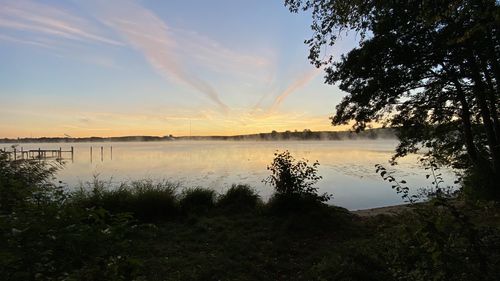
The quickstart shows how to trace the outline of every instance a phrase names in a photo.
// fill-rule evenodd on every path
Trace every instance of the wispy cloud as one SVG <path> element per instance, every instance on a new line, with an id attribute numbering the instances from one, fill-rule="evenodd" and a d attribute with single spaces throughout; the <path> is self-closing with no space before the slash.
<path id="1" fill-rule="evenodd" d="M 79 42 L 124 46 L 129 45 L 140 52 L 157 72 L 164 77 L 184 85 L 204 94 L 225 113 L 230 109 L 224 102 L 212 83 L 205 79 L 205 75 L 238 81 L 242 84 L 260 86 L 267 83 L 275 68 L 272 52 L 266 51 L 262 54 L 238 51 L 227 47 L 213 39 L 198 32 L 177 27 L 172 28 L 152 12 L 133 0 L 115 1 L 86 1 L 78 4 L 87 9 L 87 14 L 79 12 L 78 15 L 72 10 L 28 0 L 10 1 L 0 0 L 0 41 L 53 49 L 57 56 L 81 61 L 107 67 L 116 67 L 112 59 L 88 52 L 82 52 Z M 102 28 L 103 24 L 110 28 Z"/>
<path id="2" fill-rule="evenodd" d="M 204 111 L 198 115 L 193 112 L 185 115 L 162 116 L 162 120 L 170 122 L 201 119 L 206 120 L 216 120 L 232 126 L 252 126 L 266 119 L 272 125 L 279 125 L 272 116 L 283 117 L 282 112 L 277 112 L 278 108 L 290 95 L 310 82 L 322 70 L 316 69 L 303 73 L 297 77 L 281 92 L 276 91 L 282 82 L 276 81 L 277 69 L 274 52 L 269 50 L 246 50 L 231 48 L 206 35 L 193 30 L 170 26 L 151 11 L 142 6 L 140 1 L 128 0 L 112 1 L 87 0 L 79 2 L 78 6 L 86 8 L 77 13 L 73 10 L 29 0 L 10 1 L 0 0 L 0 41 L 4 41 L 54 49 L 59 57 L 80 60 L 84 62 L 107 67 L 117 67 L 111 57 L 76 51 L 87 47 L 98 50 L 90 44 L 113 46 L 129 46 L 138 51 L 158 74 L 169 80 L 182 84 L 203 94 L 221 111 L 216 114 L 208 110 Z M 234 104 L 229 108 L 213 85 L 218 78 L 224 83 L 219 87 L 227 95 L 240 90 L 239 85 L 248 85 L 252 95 L 259 99 L 252 109 L 243 104 L 243 109 Z M 249 98 L 243 98 L 238 100 L 248 102 Z"/>
<path id="3" fill-rule="evenodd" d="M 321 72 L 321 68 L 315 68 L 297 77 L 280 95 L 276 97 L 274 101 L 269 110 L 271 112 L 275 111 L 279 106 L 290 94 L 299 89 L 303 87 L 308 83 Z"/>
<path id="4" fill-rule="evenodd" d="M 176 28 L 172 28 L 170 31 L 172 35 L 176 40 L 177 44 L 175 48 L 183 57 L 183 59 L 187 59 L 195 61 L 200 65 L 204 66 L 212 71 L 221 72 L 225 74 L 238 75 L 245 79 L 258 78 L 259 82 L 266 81 L 271 73 L 274 69 L 274 62 L 273 53 L 269 51 L 258 53 L 236 51 L 227 47 L 213 39 L 203 35 L 195 31 Z"/>
<path id="5" fill-rule="evenodd" d="M 29 45 L 46 48 L 51 49 L 55 48 L 52 45 L 41 42 L 35 40 L 25 39 L 18 38 L 6 35 L 0 34 L 0 41 L 4 41 L 16 43 Z"/>
<path id="6" fill-rule="evenodd" d="M 32 34 L 41 34 L 70 40 L 83 41 L 115 45 L 122 45 L 121 42 L 108 38 L 95 27 L 86 20 L 62 9 L 31 1 L 21 0 L 19 1 L 0 1 L 1 8 L 0 11 L 0 28 L 8 30 L 15 30 Z"/>
<path id="7" fill-rule="evenodd" d="M 179 62 L 173 49 L 177 42 L 169 35 L 169 29 L 164 22 L 150 11 L 142 7 L 131 1 L 93 1 L 92 6 L 97 18 L 117 32 L 130 44 L 136 49 L 141 52 L 150 64 L 162 75 L 168 79 L 173 78 L 179 82 L 189 86 L 203 93 L 221 109 L 226 112 L 229 107 L 223 103 L 215 89 L 206 81 L 194 74 L 190 72 Z"/>

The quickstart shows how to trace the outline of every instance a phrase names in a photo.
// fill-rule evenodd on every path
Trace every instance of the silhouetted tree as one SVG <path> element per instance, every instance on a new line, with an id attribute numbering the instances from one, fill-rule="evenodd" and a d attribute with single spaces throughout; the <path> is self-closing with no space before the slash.
<path id="1" fill-rule="evenodd" d="M 273 162 L 267 168 L 272 174 L 264 180 L 265 183 L 273 186 L 275 190 L 276 194 L 286 196 L 305 196 L 321 202 L 328 201 L 332 196 L 326 193 L 319 195 L 318 193 L 318 188 L 314 186 L 322 177 L 317 174 L 319 163 L 317 160 L 311 165 L 309 165 L 308 160 L 297 160 L 292 156 L 288 150 L 281 152 L 275 152 Z"/>
<path id="2" fill-rule="evenodd" d="M 274 130 L 271 132 L 271 138 L 274 140 L 278 138 L 278 132 Z"/>
<path id="3" fill-rule="evenodd" d="M 499 120 L 500 42 L 500 3 L 492 0 L 386 1 L 364 0 L 284 0 L 292 12 L 311 9 L 313 20 L 313 36 L 305 41 L 310 47 L 309 60 L 318 67 L 325 66 L 327 84 L 336 84 L 349 94 L 336 107 L 336 114 L 331 118 L 334 126 L 354 121 L 353 129 L 358 131 L 364 130 L 369 122 L 381 122 L 396 128 L 400 141 L 395 158 L 425 148 L 431 149 L 427 155 L 442 163 L 466 170 L 468 175 L 479 175 L 484 181 L 475 185 L 487 187 L 499 199 L 500 193 L 496 185 L 500 178 L 500 124 Z M 334 44 L 346 31 L 354 31 L 360 34 L 359 46 L 337 60 L 322 53 L 323 47 Z"/>
<path id="4" fill-rule="evenodd" d="M 312 131 L 309 129 L 304 129 L 302 133 L 302 138 L 305 139 L 310 139 L 312 136 Z"/>
<path id="5" fill-rule="evenodd" d="M 290 139 L 291 135 L 291 131 L 288 130 L 284 132 L 283 135 L 283 139 L 287 140 Z"/>

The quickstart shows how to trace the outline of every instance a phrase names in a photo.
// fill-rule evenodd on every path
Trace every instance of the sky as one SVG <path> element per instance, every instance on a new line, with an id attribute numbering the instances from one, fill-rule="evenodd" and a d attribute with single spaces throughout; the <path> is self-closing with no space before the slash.
<path id="1" fill-rule="evenodd" d="M 290 130 L 344 130 L 348 127 L 332 127 L 329 118 L 334 112 L 335 106 L 345 94 L 335 86 L 324 84 L 323 71 L 312 66 L 307 59 L 308 48 L 303 41 L 311 36 L 311 17 L 308 13 L 291 14 L 281 0 L 173 0 L 169 1 L 147 0 L 84 0 L 48 1 L 0 0 L 0 138 L 33 137 L 156 135 L 231 135 Z M 347 37 L 338 44 L 325 51 L 337 57 L 355 47 L 355 39 Z"/>

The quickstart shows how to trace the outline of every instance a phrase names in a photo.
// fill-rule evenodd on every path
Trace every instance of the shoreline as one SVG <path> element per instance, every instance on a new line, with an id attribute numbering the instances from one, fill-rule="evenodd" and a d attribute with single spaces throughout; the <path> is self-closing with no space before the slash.
<path id="1" fill-rule="evenodd" d="M 399 205 L 395 205 L 365 209 L 354 210 L 350 211 L 352 213 L 357 215 L 361 217 L 371 217 L 379 215 L 396 215 L 411 208 L 410 204 L 401 204 Z"/>

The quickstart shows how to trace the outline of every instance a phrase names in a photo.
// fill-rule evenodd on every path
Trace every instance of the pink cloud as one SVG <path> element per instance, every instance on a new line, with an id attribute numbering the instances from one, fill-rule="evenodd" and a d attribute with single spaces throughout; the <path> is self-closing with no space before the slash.
<path id="1" fill-rule="evenodd" d="M 122 45 L 122 43 L 106 37 L 102 34 L 86 20 L 64 10 L 50 6 L 30 1 L 1 1 L 2 9 L 0 9 L 0 28 L 17 30 L 25 32 L 38 33 L 73 40 L 95 42 L 114 45 Z"/>
<path id="2" fill-rule="evenodd" d="M 97 18 L 117 32 L 131 45 L 143 55 L 146 59 L 157 71 L 161 75 L 169 79 L 173 79 L 194 89 L 204 94 L 222 110 L 227 111 L 228 109 L 227 105 L 223 103 L 215 89 L 207 82 L 189 71 L 179 63 L 173 48 L 177 43 L 170 35 L 168 31 L 169 29 L 164 22 L 150 11 L 130 1 L 103 1 L 101 2 L 92 2 L 92 6 Z"/>
<path id="3" fill-rule="evenodd" d="M 274 102 L 271 106 L 269 111 L 271 112 L 276 110 L 279 106 L 290 94 L 299 89 L 303 87 L 311 81 L 315 76 L 321 72 L 321 68 L 315 68 L 298 77 L 278 96 L 276 98 Z"/>

